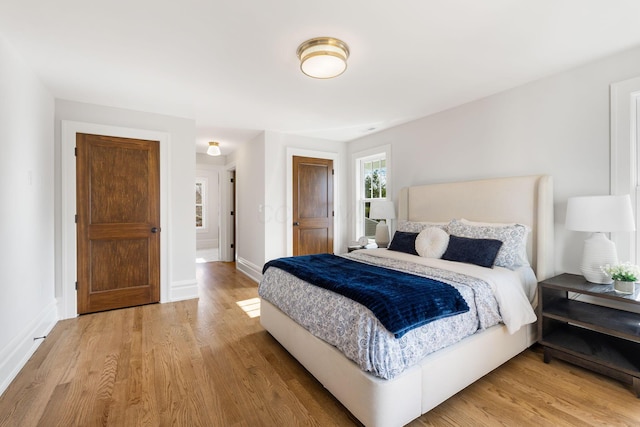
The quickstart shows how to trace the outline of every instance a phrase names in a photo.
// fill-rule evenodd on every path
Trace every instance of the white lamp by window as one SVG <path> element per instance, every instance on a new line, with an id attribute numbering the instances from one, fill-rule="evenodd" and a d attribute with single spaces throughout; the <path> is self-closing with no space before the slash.
<path id="1" fill-rule="evenodd" d="M 369 218 L 380 220 L 376 227 L 375 241 L 378 247 L 387 247 L 390 241 L 389 228 L 384 220 L 395 219 L 395 209 L 392 201 L 388 200 L 372 200 L 370 206 Z"/>
<path id="2" fill-rule="evenodd" d="M 568 199 L 565 225 L 568 230 L 592 232 L 591 236 L 585 240 L 583 255 L 581 265 L 581 272 L 589 282 L 605 284 L 611 283 L 611 279 L 601 271 L 600 267 L 607 264 L 614 264 L 618 263 L 617 251 L 614 243 L 605 236 L 604 232 L 634 231 L 635 227 L 631 202 L 629 194 L 622 196 L 596 196 L 574 197 Z"/>

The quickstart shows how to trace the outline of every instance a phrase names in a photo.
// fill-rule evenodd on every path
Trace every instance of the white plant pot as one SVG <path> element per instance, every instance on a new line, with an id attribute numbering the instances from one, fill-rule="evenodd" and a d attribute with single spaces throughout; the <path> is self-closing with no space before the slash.
<path id="1" fill-rule="evenodd" d="M 627 281 L 622 281 L 616 280 L 614 283 L 614 289 L 617 293 L 626 294 L 633 294 L 635 291 L 635 282 Z"/>

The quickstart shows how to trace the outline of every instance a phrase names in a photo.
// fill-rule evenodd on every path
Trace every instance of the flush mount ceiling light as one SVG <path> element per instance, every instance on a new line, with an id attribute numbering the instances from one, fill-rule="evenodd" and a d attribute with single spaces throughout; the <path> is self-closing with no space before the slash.
<path id="1" fill-rule="evenodd" d="M 207 150 L 207 154 L 211 156 L 217 156 L 221 155 L 221 153 L 218 142 L 211 141 Z"/>
<path id="2" fill-rule="evenodd" d="M 347 66 L 346 60 L 349 56 L 349 49 L 346 43 L 338 39 L 330 37 L 317 37 L 304 42 L 297 48 L 297 55 L 301 62 L 300 68 L 303 73 L 311 77 L 321 79 L 327 79 L 339 76 L 346 70 Z"/>

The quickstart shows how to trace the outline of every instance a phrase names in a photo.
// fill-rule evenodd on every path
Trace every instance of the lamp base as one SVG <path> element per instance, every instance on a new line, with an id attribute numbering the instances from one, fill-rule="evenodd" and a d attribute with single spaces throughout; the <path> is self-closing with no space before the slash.
<path id="1" fill-rule="evenodd" d="M 589 238 L 585 240 L 582 261 L 580 269 L 586 280 L 593 283 L 606 284 L 612 283 L 612 279 L 603 272 L 600 267 L 608 264 L 612 265 L 618 263 L 617 251 L 614 243 L 605 236 L 604 233 L 598 232 L 592 234 Z"/>
<path id="2" fill-rule="evenodd" d="M 379 248 L 387 248 L 390 242 L 389 235 L 389 230 L 388 226 L 384 220 L 381 220 L 376 227 L 375 242 Z"/>

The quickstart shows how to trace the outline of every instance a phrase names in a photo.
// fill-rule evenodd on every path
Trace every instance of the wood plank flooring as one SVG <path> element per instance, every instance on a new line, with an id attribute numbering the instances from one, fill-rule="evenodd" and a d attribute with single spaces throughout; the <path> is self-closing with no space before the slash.
<path id="1" fill-rule="evenodd" d="M 167 304 L 157 304 L 93 314 L 59 322 L 0 399 L 0 426 L 359 426 L 358 422 L 260 326 L 258 317 L 249 317 L 237 303 L 257 297 L 257 284 L 235 270 L 234 263 L 216 262 L 196 265 L 200 287 L 200 299 Z M 414 426 L 640 426 L 640 399 L 635 398 L 630 386 L 560 361 L 543 364 L 541 354 L 536 348 L 526 351 L 410 424 Z"/>

